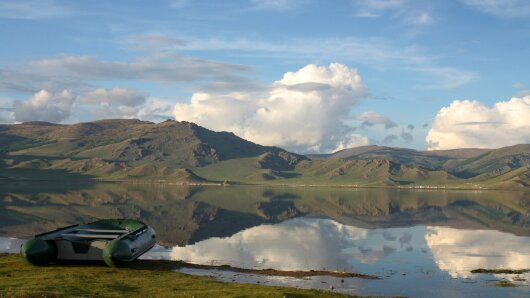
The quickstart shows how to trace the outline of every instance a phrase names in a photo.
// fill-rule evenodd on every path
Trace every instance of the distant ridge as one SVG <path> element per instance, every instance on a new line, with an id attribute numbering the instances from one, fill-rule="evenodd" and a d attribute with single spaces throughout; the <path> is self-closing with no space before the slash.
<path id="1" fill-rule="evenodd" d="M 478 149 L 470 148 L 447 150 L 427 151 L 379 146 L 365 146 L 341 150 L 332 154 L 304 155 L 292 153 L 277 147 L 263 146 L 243 139 L 230 132 L 215 132 L 190 122 L 168 121 L 156 123 L 132 119 L 108 119 L 97 121 L 67 125 L 35 121 L 12 125 L 0 125 L 0 178 L 5 179 L 45 179 L 154 180 L 181 183 L 233 183 L 358 186 L 379 186 L 437 188 L 500 188 L 517 189 L 530 187 L 530 145 L 524 144 L 495 149 Z"/>
<path id="2" fill-rule="evenodd" d="M 420 151 L 412 149 L 381 146 L 371 145 L 345 149 L 329 154 L 308 154 L 307 156 L 312 159 L 340 158 L 347 159 L 385 159 L 407 164 L 419 164 L 428 167 L 434 167 L 439 166 L 444 162 L 450 159 L 461 159 L 472 158 L 495 149 L 481 149 L 471 148 L 444 150 L 424 151 Z"/>

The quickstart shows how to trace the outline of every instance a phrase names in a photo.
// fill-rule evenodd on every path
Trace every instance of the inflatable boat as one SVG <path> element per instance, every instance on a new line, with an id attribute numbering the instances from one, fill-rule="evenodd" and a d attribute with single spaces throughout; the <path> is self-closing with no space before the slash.
<path id="1" fill-rule="evenodd" d="M 42 234 L 36 235 L 21 246 L 21 254 L 31 263 L 35 265 L 45 265 L 49 263 L 70 262 L 83 262 L 104 261 L 109 267 L 115 267 L 134 260 L 152 248 L 156 242 L 156 236 L 154 230 L 149 226 L 141 221 L 130 219 L 106 219 L 82 225 L 73 225 Z"/>

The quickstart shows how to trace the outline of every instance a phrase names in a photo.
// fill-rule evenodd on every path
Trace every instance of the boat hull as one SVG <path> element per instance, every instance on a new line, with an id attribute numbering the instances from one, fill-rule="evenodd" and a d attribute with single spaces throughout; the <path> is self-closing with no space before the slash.
<path id="1" fill-rule="evenodd" d="M 35 236 L 21 246 L 21 254 L 33 265 L 44 265 L 55 262 L 87 262 L 102 261 L 109 266 L 113 267 L 121 265 L 127 262 L 133 261 L 152 248 L 156 242 L 156 235 L 154 229 L 140 221 L 128 219 L 111 219 L 109 220 L 102 220 L 84 225 L 71 226 Z"/>

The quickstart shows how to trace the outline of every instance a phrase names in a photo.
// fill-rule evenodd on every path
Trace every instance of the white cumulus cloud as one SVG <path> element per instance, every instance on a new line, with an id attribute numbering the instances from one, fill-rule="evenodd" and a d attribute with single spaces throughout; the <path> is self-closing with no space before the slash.
<path id="1" fill-rule="evenodd" d="M 66 90 L 57 93 L 53 93 L 43 89 L 36 93 L 28 100 L 15 102 L 14 107 L 14 116 L 16 121 L 24 122 L 31 121 L 37 121 L 60 122 L 70 117 L 72 106 L 75 101 L 75 96 L 70 91 Z"/>
<path id="2" fill-rule="evenodd" d="M 151 97 L 135 89 L 117 87 L 115 88 L 96 88 L 79 94 L 69 90 L 55 93 L 44 89 L 36 93 L 28 100 L 14 102 L 14 108 L 5 107 L 0 98 L 0 123 L 24 122 L 35 121 L 62 122 L 111 118 L 138 118 L 143 120 L 158 121 L 172 118 L 173 105 L 163 100 Z"/>
<path id="3" fill-rule="evenodd" d="M 368 144 L 368 139 L 353 133 L 355 129 L 343 123 L 349 116 L 349 111 L 367 91 L 357 70 L 338 63 L 333 63 L 328 66 L 307 65 L 295 72 L 285 73 L 282 79 L 275 82 L 264 91 L 244 91 L 219 94 L 205 93 L 194 93 L 189 104 L 175 104 L 174 113 L 176 120 L 184 120 L 193 122 L 211 129 L 232 131 L 242 137 L 261 144 L 280 146 L 300 152 L 311 152 L 330 151 L 347 146 L 356 146 Z"/>
<path id="4" fill-rule="evenodd" d="M 82 103 L 96 106 L 96 113 L 98 118 L 133 118 L 137 117 L 138 113 L 142 106 L 146 101 L 146 95 L 133 89 L 125 88 L 113 88 L 109 89 L 101 88 L 96 88 L 79 97 L 79 102 Z"/>
<path id="5" fill-rule="evenodd" d="M 530 96 L 526 96 L 521 98 L 514 97 L 507 101 L 498 102 L 491 107 L 486 106 L 479 101 L 471 100 L 456 100 L 447 107 L 442 108 L 436 116 L 433 125 L 426 138 L 428 144 L 428 148 L 432 150 L 441 149 L 464 148 L 494 148 L 530 142 Z"/>

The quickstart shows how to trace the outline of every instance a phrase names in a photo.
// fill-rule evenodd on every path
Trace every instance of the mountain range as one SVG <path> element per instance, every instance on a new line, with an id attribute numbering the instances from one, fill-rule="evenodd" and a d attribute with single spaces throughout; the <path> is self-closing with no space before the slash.
<path id="1" fill-rule="evenodd" d="M 530 144 L 523 144 L 496 149 L 479 149 L 469 148 L 449 150 L 427 151 L 379 146 L 366 146 L 342 150 L 331 154 L 304 155 L 292 153 L 278 147 L 264 146 L 247 141 L 229 132 L 215 132 L 192 123 L 168 120 L 160 123 L 155 123 L 131 119 L 111 119 L 68 125 L 39 122 L 31 122 L 9 125 L 0 125 L 0 178 L 7 179 L 68 180 L 79 180 L 93 179 L 115 181 L 129 180 L 149 182 L 154 181 L 194 184 L 220 183 L 245 184 L 318 185 L 431 188 L 486 188 L 523 189 L 530 186 Z"/>

